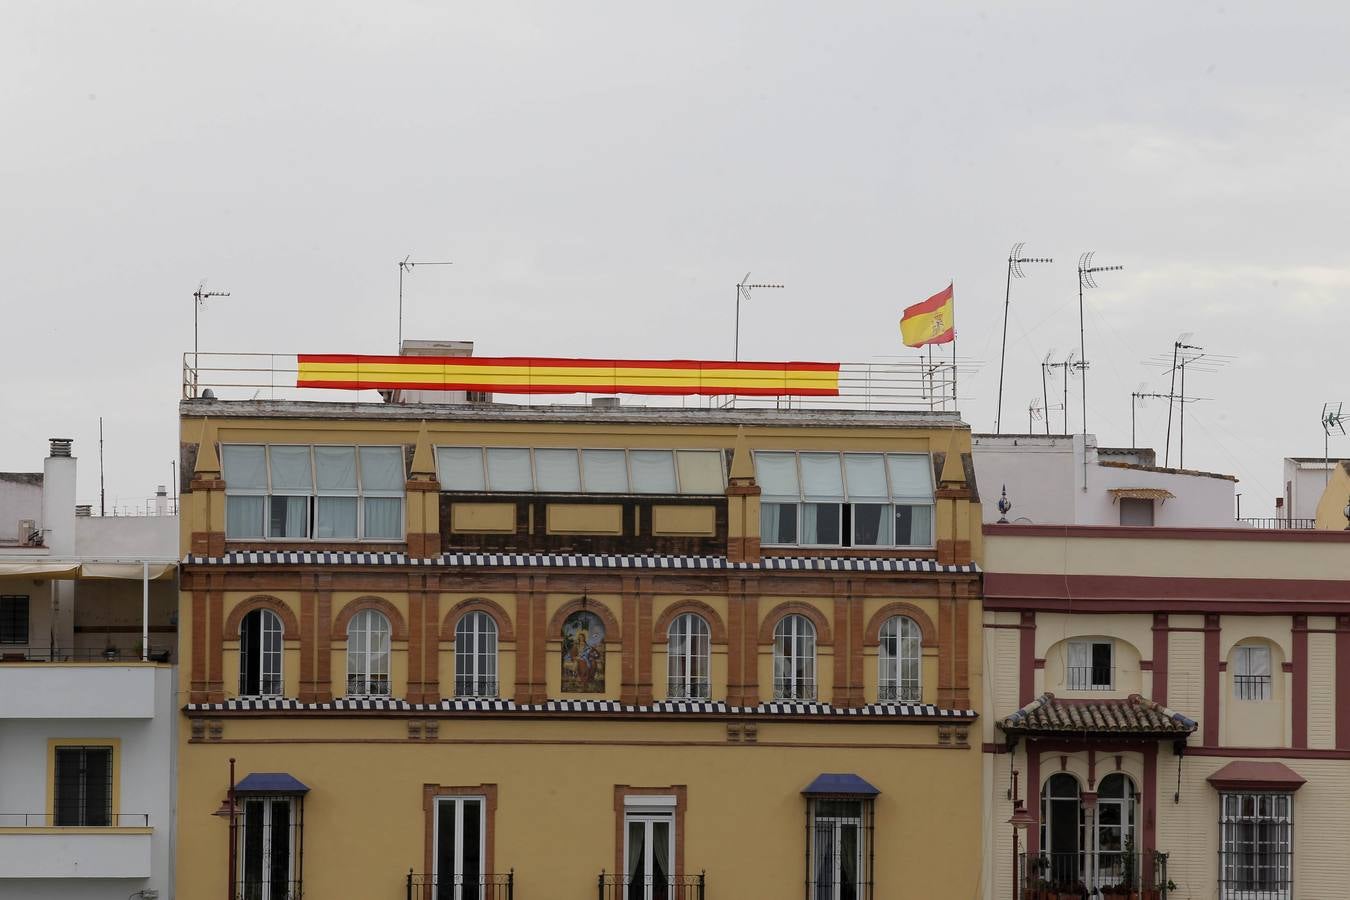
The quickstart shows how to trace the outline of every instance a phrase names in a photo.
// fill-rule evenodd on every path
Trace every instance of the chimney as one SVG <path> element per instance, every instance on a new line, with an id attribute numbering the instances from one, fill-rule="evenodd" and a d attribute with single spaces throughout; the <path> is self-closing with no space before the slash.
<path id="1" fill-rule="evenodd" d="M 42 527 L 45 532 L 45 542 L 54 556 L 75 556 L 76 484 L 77 460 L 72 454 L 72 438 L 50 438 L 50 456 L 44 460 L 44 477 L 42 495 Z"/>
<path id="2" fill-rule="evenodd" d="M 167 487 L 164 485 L 158 485 L 156 490 L 155 499 L 155 514 L 158 516 L 165 516 L 168 512 Z"/>

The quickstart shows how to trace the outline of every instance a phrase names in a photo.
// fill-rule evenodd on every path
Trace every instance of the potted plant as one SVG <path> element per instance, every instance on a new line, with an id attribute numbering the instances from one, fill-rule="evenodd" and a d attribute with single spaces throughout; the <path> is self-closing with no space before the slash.
<path id="1" fill-rule="evenodd" d="M 1060 885 L 1057 900 L 1082 900 L 1087 894 L 1087 886 L 1081 881 L 1070 884 Z"/>
<path id="2" fill-rule="evenodd" d="M 116 660 L 119 655 L 119 649 L 114 645 L 108 643 L 103 652 L 103 657 L 107 660 Z"/>

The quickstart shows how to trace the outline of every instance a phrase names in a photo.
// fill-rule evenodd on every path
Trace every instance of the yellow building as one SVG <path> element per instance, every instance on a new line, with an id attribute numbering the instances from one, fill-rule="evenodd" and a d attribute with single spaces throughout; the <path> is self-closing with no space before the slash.
<path id="1" fill-rule="evenodd" d="M 1346 578 L 1350 533 L 1292 529 L 1120 527 L 995 524 L 985 526 L 984 621 L 988 689 L 983 714 L 989 877 L 984 896 L 1029 899 L 1099 896 L 1201 900 L 1314 900 L 1346 896 L 1350 875 L 1343 820 L 1350 797 L 1350 586 Z"/>
<path id="2" fill-rule="evenodd" d="M 979 521 L 968 430 L 955 413 L 184 400 L 180 434 L 192 481 L 182 498 L 181 688 L 185 699 L 179 749 L 177 898 L 217 898 L 225 885 L 247 900 L 446 898 L 773 898 L 972 897 L 979 891 L 981 828 L 980 668 Z"/>

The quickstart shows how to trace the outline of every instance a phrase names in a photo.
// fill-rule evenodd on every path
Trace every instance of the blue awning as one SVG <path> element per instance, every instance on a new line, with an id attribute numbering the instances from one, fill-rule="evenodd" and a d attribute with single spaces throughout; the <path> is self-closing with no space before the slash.
<path id="1" fill-rule="evenodd" d="M 303 794 L 309 791 L 308 787 L 288 773 L 252 773 L 235 784 L 235 794 Z"/>
<path id="2" fill-rule="evenodd" d="M 809 797 L 823 796 L 842 797 L 876 797 L 880 791 L 858 775 L 849 773 L 822 773 L 802 791 L 803 795 Z"/>

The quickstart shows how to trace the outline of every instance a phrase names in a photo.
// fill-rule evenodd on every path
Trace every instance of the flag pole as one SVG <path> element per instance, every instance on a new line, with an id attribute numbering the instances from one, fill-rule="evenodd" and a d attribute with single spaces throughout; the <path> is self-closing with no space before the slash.
<path id="1" fill-rule="evenodd" d="M 954 277 L 949 284 L 951 293 L 952 313 L 952 344 L 953 354 L 952 393 L 953 409 L 959 411 L 959 403 L 957 397 L 957 330 L 955 326 Z"/>

